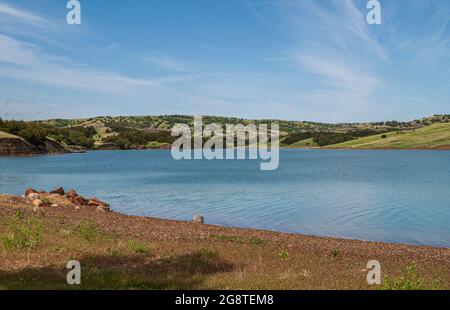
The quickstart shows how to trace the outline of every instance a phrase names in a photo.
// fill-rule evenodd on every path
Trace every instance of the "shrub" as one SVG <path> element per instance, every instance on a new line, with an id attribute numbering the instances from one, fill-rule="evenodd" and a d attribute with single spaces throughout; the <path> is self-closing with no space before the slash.
<path id="1" fill-rule="evenodd" d="M 147 245 L 139 241 L 135 240 L 131 240 L 129 241 L 128 242 L 128 247 L 134 252 L 140 254 L 147 254 L 149 251 L 149 249 Z"/>
<path id="2" fill-rule="evenodd" d="M 31 218 L 25 219 L 20 211 L 17 211 L 10 220 L 7 234 L 2 237 L 2 241 L 7 249 L 16 249 L 33 248 L 39 243 L 41 235 L 42 226 L 40 222 L 35 218 Z"/>
<path id="3" fill-rule="evenodd" d="M 281 259 L 286 260 L 287 260 L 289 256 L 289 252 L 287 250 L 283 250 L 278 253 L 280 254 L 278 254 Z"/>
<path id="4" fill-rule="evenodd" d="M 92 223 L 90 223 L 86 221 L 83 221 L 79 224 L 78 229 L 78 236 L 82 239 L 86 240 L 87 241 L 91 241 L 98 237 L 100 233 L 100 232 L 96 225 Z"/>
<path id="5" fill-rule="evenodd" d="M 438 282 L 436 281 L 430 285 L 426 285 L 424 279 L 416 274 L 417 265 L 413 262 L 406 266 L 405 273 L 401 276 L 397 277 L 393 277 L 385 276 L 383 282 L 381 289 L 386 290 L 419 290 L 438 289 Z"/>

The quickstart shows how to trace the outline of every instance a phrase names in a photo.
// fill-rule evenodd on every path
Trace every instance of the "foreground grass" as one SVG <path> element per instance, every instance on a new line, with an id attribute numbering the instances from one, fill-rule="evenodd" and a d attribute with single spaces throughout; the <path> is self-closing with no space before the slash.
<path id="1" fill-rule="evenodd" d="M 34 213 L 29 207 L 8 198 L 2 200 L 0 195 L 0 289 L 382 289 L 449 289 L 450 254 L 448 249 L 439 249 L 311 237 L 260 231 L 229 228 L 147 218 L 129 217 L 114 213 L 101 214 L 89 209 L 74 211 L 69 205 Z M 381 262 L 384 277 L 383 286 L 373 287 L 367 285 L 365 268 L 367 261 L 375 258 Z M 80 260 L 82 268 L 82 285 L 69 287 L 66 282 L 66 263 L 73 259 Z M 414 263 L 414 269 L 404 269 Z"/>
<path id="2" fill-rule="evenodd" d="M 362 138 L 330 146 L 329 148 L 345 148 L 366 149 L 387 148 L 400 149 L 423 148 L 430 148 L 430 149 L 443 147 L 450 148 L 450 123 L 440 123 L 421 128 L 414 131 L 400 132 L 394 132 L 367 137 Z"/>

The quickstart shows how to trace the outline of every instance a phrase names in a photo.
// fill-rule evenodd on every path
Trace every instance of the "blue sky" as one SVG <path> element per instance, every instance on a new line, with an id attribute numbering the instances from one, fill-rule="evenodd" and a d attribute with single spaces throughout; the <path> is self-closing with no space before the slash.
<path id="1" fill-rule="evenodd" d="M 0 117 L 20 119 L 68 118 L 113 115 L 193 114 L 338 122 L 393 120 L 408 120 L 430 115 L 450 112 L 450 0 L 380 0 L 382 7 L 382 25 L 366 24 L 366 0 L 166 0 L 132 1 L 81 0 L 82 25 L 69 26 L 66 22 L 66 0 L 0 0 Z"/>

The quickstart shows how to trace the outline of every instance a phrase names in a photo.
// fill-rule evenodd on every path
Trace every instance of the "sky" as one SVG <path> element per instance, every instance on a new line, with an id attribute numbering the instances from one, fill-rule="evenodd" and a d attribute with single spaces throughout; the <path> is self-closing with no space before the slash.
<path id="1" fill-rule="evenodd" d="M 435 114 L 450 114 L 450 0 L 381 0 L 382 25 L 370 25 L 366 22 L 367 0 L 126 0 L 81 0 L 81 25 L 67 25 L 67 0 L 0 0 L 0 117 L 6 119 L 22 119 L 75 118 L 105 115 L 151 115 L 174 114 L 234 116 L 236 117 L 334 122 L 354 122 L 400 120 L 411 120 Z"/>

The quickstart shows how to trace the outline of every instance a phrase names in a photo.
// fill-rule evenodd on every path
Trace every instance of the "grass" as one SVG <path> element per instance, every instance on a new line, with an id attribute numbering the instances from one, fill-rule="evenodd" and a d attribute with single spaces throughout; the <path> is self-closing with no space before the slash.
<path id="1" fill-rule="evenodd" d="M 330 146 L 329 148 L 342 148 L 365 149 L 387 148 L 400 149 L 423 148 L 429 148 L 450 147 L 450 123 L 440 123 L 418 129 L 414 131 L 394 132 L 361 138 L 343 143 Z"/>
<path id="2" fill-rule="evenodd" d="M 15 139 L 13 138 L 23 139 L 19 137 L 2 131 L 0 131 L 0 138 L 9 139 Z"/>
<path id="3" fill-rule="evenodd" d="M 96 225 L 90 222 L 86 221 L 82 221 L 79 225 L 78 227 L 78 231 L 77 231 L 79 238 L 80 238 L 87 241 L 92 241 L 100 236 L 100 231 Z"/>
<path id="4" fill-rule="evenodd" d="M 129 240 L 128 242 L 128 246 L 134 253 L 139 254 L 148 254 L 149 252 L 149 247 L 144 243 L 140 241 L 136 240 Z"/>
<path id="5" fill-rule="evenodd" d="M 287 250 L 283 250 L 279 252 L 278 255 L 282 260 L 287 260 L 289 257 L 289 252 Z"/>
<path id="6" fill-rule="evenodd" d="M 395 277 L 390 277 L 386 275 L 383 280 L 381 288 L 383 290 L 430 290 L 443 289 L 440 286 L 439 281 L 433 281 L 429 284 L 426 283 L 423 277 L 419 276 L 417 273 L 417 264 L 414 262 L 406 266 L 405 271 L 401 276 Z"/>
<path id="7" fill-rule="evenodd" d="M 333 259 L 337 259 L 341 258 L 341 254 L 342 255 L 340 250 L 333 250 L 331 254 Z"/>
<path id="8" fill-rule="evenodd" d="M 309 138 L 311 139 L 302 140 L 294 143 L 288 146 L 291 147 L 318 147 L 319 145 L 315 142 L 314 142 L 313 138 Z"/>
<path id="9" fill-rule="evenodd" d="M 31 249 L 35 247 L 39 243 L 42 230 L 42 226 L 39 220 L 35 218 L 24 218 L 22 212 L 18 211 L 10 218 L 7 224 L 6 232 L 2 236 L 2 240 L 4 245 L 6 249 L 10 250 L 21 249 Z"/>

